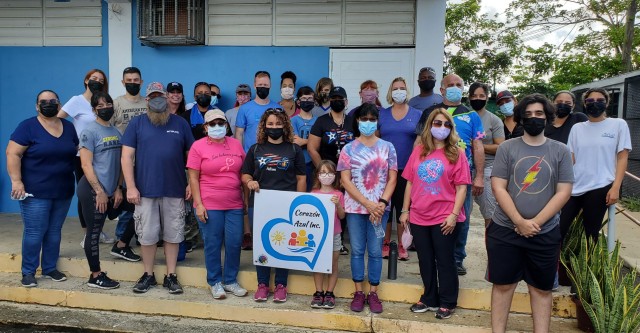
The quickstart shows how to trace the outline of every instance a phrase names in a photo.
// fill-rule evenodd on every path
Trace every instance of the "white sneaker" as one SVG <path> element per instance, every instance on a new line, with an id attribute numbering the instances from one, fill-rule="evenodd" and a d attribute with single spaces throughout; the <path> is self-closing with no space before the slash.
<path id="1" fill-rule="evenodd" d="M 223 286 L 224 290 L 231 293 L 236 296 L 240 297 L 248 295 L 247 294 L 247 290 L 243 288 L 239 285 L 240 284 L 236 282 L 231 284 L 225 285 Z"/>
<path id="2" fill-rule="evenodd" d="M 211 292 L 213 296 L 214 299 L 224 299 L 226 298 L 226 294 L 221 282 L 217 282 L 214 286 L 211 287 Z"/>
<path id="3" fill-rule="evenodd" d="M 112 244 L 116 241 L 115 240 L 114 238 L 110 238 L 108 235 L 103 232 L 101 232 L 100 237 L 100 243 L 108 244 Z"/>
<path id="4" fill-rule="evenodd" d="M 86 236 L 87 235 L 85 235 L 80 243 L 81 248 L 85 249 L 84 248 L 84 244 Z"/>

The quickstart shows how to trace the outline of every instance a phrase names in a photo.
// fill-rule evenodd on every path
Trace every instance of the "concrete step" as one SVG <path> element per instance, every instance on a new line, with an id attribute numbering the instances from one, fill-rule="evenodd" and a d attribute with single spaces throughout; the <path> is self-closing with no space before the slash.
<path id="1" fill-rule="evenodd" d="M 249 297 L 235 297 L 230 294 L 226 300 L 214 300 L 208 288 L 186 287 L 183 295 L 170 295 L 163 287 L 157 287 L 144 294 L 136 294 L 132 293 L 133 282 L 122 281 L 119 289 L 105 291 L 87 287 L 85 278 L 71 277 L 65 282 L 56 282 L 38 277 L 38 288 L 25 288 L 20 285 L 20 273 L 0 273 L 0 300 L 4 301 L 35 304 L 82 309 L 122 312 L 132 314 L 155 315 L 218 320 L 240 323 L 263 324 L 324 330 L 372 332 L 490 332 L 490 312 L 460 309 L 448 320 L 437 320 L 433 313 L 414 314 L 409 311 L 408 304 L 401 302 L 384 302 L 385 311 L 381 314 L 372 314 L 367 309 L 359 314 L 349 310 L 350 299 L 338 297 L 336 307 L 332 310 L 318 310 L 309 308 L 310 296 L 290 294 L 287 302 L 280 304 L 273 303 L 271 298 L 265 303 L 256 303 Z M 508 329 L 513 332 L 523 332 L 532 331 L 531 316 L 524 314 L 511 314 Z M 551 332 L 578 332 L 575 320 L 553 317 L 551 327 Z"/>

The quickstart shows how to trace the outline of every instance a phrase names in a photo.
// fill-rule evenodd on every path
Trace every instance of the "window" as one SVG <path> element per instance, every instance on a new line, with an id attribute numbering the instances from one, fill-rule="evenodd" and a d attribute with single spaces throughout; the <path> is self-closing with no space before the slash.
<path id="1" fill-rule="evenodd" d="M 144 45 L 203 45 L 205 40 L 205 13 L 204 0 L 140 0 L 138 3 L 138 37 Z"/>

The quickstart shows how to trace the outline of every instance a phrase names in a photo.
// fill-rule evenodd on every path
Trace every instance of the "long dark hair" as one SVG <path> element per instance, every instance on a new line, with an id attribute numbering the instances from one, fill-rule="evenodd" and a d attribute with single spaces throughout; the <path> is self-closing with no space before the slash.
<path id="1" fill-rule="evenodd" d="M 359 128 L 359 119 L 364 116 L 370 115 L 375 117 L 378 121 L 379 117 L 379 111 L 375 104 L 369 103 L 364 103 L 356 108 L 353 115 L 354 119 L 353 124 L 353 129 L 354 137 L 359 137 L 361 134 Z"/>
<path id="2" fill-rule="evenodd" d="M 289 118 L 283 110 L 279 108 L 268 108 L 264 113 L 261 118 L 258 126 L 257 137 L 257 143 L 262 144 L 268 142 L 268 137 L 265 130 L 266 128 L 266 123 L 269 116 L 274 115 L 282 122 L 284 131 L 283 138 L 284 142 L 293 143 L 293 129 Z"/>

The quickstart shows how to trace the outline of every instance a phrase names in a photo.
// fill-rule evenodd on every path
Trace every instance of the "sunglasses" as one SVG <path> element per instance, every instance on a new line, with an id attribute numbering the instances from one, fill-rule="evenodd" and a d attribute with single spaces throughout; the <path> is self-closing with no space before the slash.
<path id="1" fill-rule="evenodd" d="M 221 126 L 226 125 L 227 122 L 223 120 L 219 119 L 215 119 L 217 120 L 213 120 L 206 124 L 209 126 Z"/>
<path id="2" fill-rule="evenodd" d="M 449 121 L 444 121 L 444 122 L 440 120 L 434 120 L 432 123 L 432 127 L 441 127 L 444 125 L 445 129 L 446 128 L 452 129 L 453 128 L 453 124 Z"/>
<path id="3" fill-rule="evenodd" d="M 270 108 L 266 110 L 265 113 L 274 114 L 278 113 L 282 113 L 285 111 L 281 108 Z"/>
<path id="4" fill-rule="evenodd" d="M 606 103 L 606 99 L 604 98 L 600 98 L 596 99 L 592 98 L 587 98 L 586 100 L 585 98 L 585 103 L 593 103 L 597 102 Z"/>

